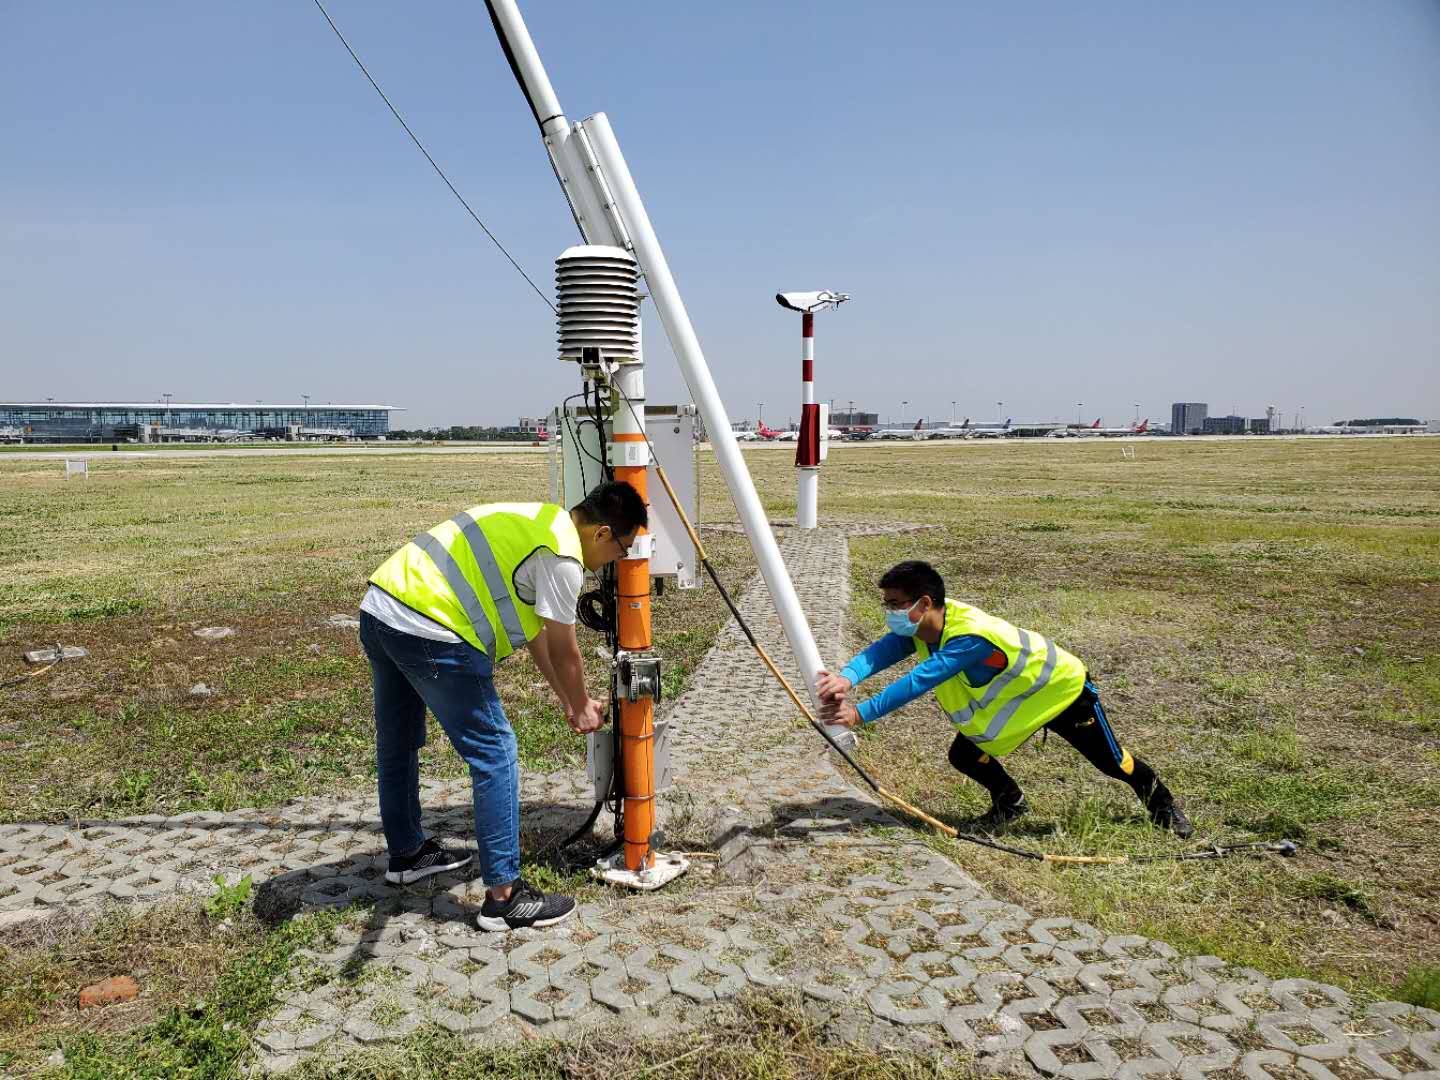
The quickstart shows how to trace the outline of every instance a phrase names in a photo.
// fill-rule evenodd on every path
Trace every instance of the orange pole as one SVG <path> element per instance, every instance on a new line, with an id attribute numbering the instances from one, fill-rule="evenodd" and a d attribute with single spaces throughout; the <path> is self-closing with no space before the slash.
<path id="1" fill-rule="evenodd" d="M 624 789 L 624 849 L 626 869 L 632 871 L 648 869 L 653 863 L 650 841 L 654 823 L 654 754 L 653 699 L 643 698 L 634 702 L 622 700 L 620 704 L 621 743 Z M 624 558 L 617 565 L 618 638 L 620 649 L 648 652 L 652 645 L 649 559 L 645 558 Z M 616 480 L 629 483 L 648 503 L 646 466 L 615 466 L 614 473 Z M 645 433 L 617 432 L 612 436 L 615 443 L 645 442 Z"/>

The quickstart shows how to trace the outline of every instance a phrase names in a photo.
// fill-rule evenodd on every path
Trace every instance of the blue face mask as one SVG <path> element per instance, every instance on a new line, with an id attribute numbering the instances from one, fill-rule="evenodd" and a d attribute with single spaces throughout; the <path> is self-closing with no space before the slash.
<path id="1" fill-rule="evenodd" d="M 909 608 L 902 610 L 887 609 L 885 613 L 887 627 L 891 632 L 904 637 L 912 637 L 916 635 L 919 624 L 910 620 L 909 613 L 918 602 L 918 598 Z"/>

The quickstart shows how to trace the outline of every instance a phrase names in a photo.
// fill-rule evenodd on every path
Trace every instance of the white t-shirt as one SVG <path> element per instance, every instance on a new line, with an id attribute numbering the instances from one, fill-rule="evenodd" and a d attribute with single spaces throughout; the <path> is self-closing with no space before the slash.
<path id="1" fill-rule="evenodd" d="M 580 564 L 542 548 L 527 558 L 515 572 L 514 582 L 521 599 L 532 604 L 540 618 L 568 625 L 576 623 L 576 605 L 583 582 L 584 572 Z M 462 639 L 446 627 L 404 605 L 376 586 L 370 585 L 359 608 L 393 629 L 431 640 L 459 643 Z"/>

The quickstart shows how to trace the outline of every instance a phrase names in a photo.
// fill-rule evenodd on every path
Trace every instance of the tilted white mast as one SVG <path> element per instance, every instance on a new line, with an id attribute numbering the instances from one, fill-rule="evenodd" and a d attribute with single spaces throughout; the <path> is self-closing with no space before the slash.
<path id="1" fill-rule="evenodd" d="M 630 172 L 604 112 L 572 125 L 566 120 L 515 0 L 486 0 L 501 45 L 538 123 L 550 159 L 585 242 L 627 248 L 638 262 L 688 388 L 703 420 L 718 462 L 812 701 L 817 673 L 823 666 L 813 635 L 780 554 L 684 304 Z"/>

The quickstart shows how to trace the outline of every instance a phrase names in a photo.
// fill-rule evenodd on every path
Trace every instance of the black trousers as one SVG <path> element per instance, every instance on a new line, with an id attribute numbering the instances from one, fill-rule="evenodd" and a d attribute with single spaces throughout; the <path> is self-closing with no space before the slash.
<path id="1" fill-rule="evenodd" d="M 1174 798 L 1148 764 L 1121 747 L 1110 726 L 1094 686 L 1088 680 L 1078 698 L 1063 712 L 1046 725 L 1045 729 L 1065 740 L 1099 771 L 1130 786 L 1147 809 L 1154 810 L 1169 806 Z M 949 760 L 958 771 L 986 788 L 997 805 L 1013 805 L 1023 798 L 1021 788 L 996 758 L 983 752 L 962 734 L 957 734 L 949 752 Z"/>

